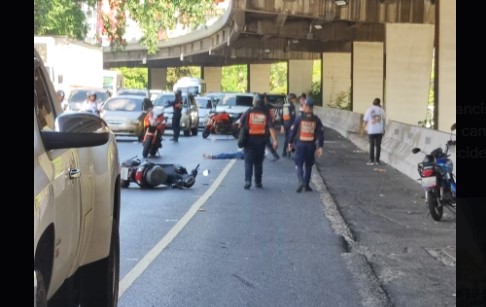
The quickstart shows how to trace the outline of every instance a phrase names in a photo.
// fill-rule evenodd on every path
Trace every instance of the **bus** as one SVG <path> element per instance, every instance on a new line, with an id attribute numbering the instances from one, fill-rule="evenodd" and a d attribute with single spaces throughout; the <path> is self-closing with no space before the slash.
<path id="1" fill-rule="evenodd" d="M 118 91 L 124 87 L 124 80 L 123 76 L 120 71 L 108 70 L 103 70 L 103 88 L 109 90 L 112 95 L 116 94 Z"/>
<path id="2" fill-rule="evenodd" d="M 206 84 L 204 80 L 199 78 L 189 77 L 183 77 L 176 82 L 173 87 L 173 91 L 180 90 L 184 93 L 190 93 L 194 96 L 200 95 L 204 95 L 206 91 Z"/>

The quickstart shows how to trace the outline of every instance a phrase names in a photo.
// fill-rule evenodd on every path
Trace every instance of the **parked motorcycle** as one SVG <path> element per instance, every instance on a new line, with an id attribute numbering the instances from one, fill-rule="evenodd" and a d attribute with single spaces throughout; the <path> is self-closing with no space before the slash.
<path id="1" fill-rule="evenodd" d="M 241 115 L 237 116 L 224 111 L 218 112 L 212 114 L 209 119 L 202 133 L 202 138 L 207 138 L 211 134 L 216 134 L 231 135 L 235 138 L 238 138 L 239 132 L 239 126 L 237 120 Z"/>
<path id="2" fill-rule="evenodd" d="M 165 185 L 171 188 L 189 188 L 194 185 L 197 174 L 198 174 L 199 164 L 189 173 L 185 167 L 177 164 L 157 164 L 146 160 L 142 162 L 138 157 L 133 157 L 123 162 L 120 169 L 121 177 L 121 188 L 128 188 L 131 182 L 135 182 L 140 188 L 153 188 L 161 185 Z"/>
<path id="3" fill-rule="evenodd" d="M 418 172 L 421 178 L 421 185 L 425 192 L 426 201 L 432 218 L 436 221 L 440 221 L 442 217 L 444 207 L 448 207 L 455 214 L 456 202 L 456 185 L 455 176 L 453 173 L 453 163 L 449 157 L 448 151 L 450 147 L 456 145 L 456 141 L 452 139 L 452 131 L 455 130 L 455 123 L 451 128 L 451 139 L 447 141 L 444 152 L 441 147 L 434 149 L 431 153 L 427 154 L 419 148 L 413 148 L 411 153 L 423 152 L 425 156 L 424 160 L 418 164 Z"/>
<path id="4" fill-rule="evenodd" d="M 143 147 L 142 155 L 145 159 L 149 154 L 153 157 L 157 155 L 158 149 L 162 147 L 162 135 L 164 134 L 165 128 L 166 120 L 164 116 L 164 107 L 155 107 L 148 113 L 144 119 L 144 131 L 145 131 L 142 143 Z"/>

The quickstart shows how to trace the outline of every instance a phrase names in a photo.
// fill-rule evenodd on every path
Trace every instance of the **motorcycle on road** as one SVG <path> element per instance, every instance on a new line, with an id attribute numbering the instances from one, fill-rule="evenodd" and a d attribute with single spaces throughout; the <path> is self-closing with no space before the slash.
<path id="1" fill-rule="evenodd" d="M 452 139 L 452 132 L 456 127 L 454 123 L 451 128 L 451 139 L 447 141 L 444 152 L 440 146 L 429 153 L 425 153 L 418 147 L 412 149 L 412 153 L 423 152 L 425 156 L 424 160 L 418 164 L 418 172 L 420 176 L 421 185 L 425 193 L 426 204 L 432 217 L 435 221 L 441 221 L 443 214 L 443 208 L 446 207 L 455 213 L 456 205 L 456 180 L 453 171 L 453 163 L 448 154 L 449 148 L 456 145 L 456 141 Z"/>
<path id="2" fill-rule="evenodd" d="M 158 149 L 162 147 L 162 135 L 164 134 L 165 128 L 166 120 L 164 116 L 164 107 L 157 107 L 159 106 L 153 108 L 150 112 L 148 112 L 144 120 L 144 131 L 145 131 L 142 143 L 143 147 L 142 155 L 145 159 L 150 153 L 150 156 L 155 157 L 158 151 Z"/>
<path id="3" fill-rule="evenodd" d="M 210 134 L 214 134 L 231 135 L 235 138 L 238 138 L 239 134 L 239 129 L 238 118 L 242 115 L 237 116 L 233 116 L 227 112 L 223 111 L 221 112 L 213 113 L 210 117 L 206 125 L 203 130 L 202 135 L 203 138 L 207 138 Z"/>

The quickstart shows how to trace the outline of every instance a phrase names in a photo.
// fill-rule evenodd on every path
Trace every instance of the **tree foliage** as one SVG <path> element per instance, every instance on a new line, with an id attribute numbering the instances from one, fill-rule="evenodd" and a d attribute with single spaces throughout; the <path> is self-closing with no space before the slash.
<path id="1" fill-rule="evenodd" d="M 287 70 L 288 72 L 287 63 L 285 62 L 281 62 L 279 63 L 275 63 L 271 65 L 270 76 L 270 92 L 273 93 L 281 93 L 286 94 L 287 92 Z"/>
<path id="2" fill-rule="evenodd" d="M 232 66 L 226 66 L 222 67 L 221 90 L 224 92 L 247 92 L 247 65 L 234 65 Z"/>
<path id="3" fill-rule="evenodd" d="M 148 89 L 148 68 L 132 68 L 122 67 L 115 69 L 121 72 L 124 78 L 124 87 L 132 89 Z"/>
<path id="4" fill-rule="evenodd" d="M 84 40 L 87 30 L 85 22 L 85 16 L 81 9 L 81 3 L 84 1 L 68 0 L 34 0 L 34 35 L 64 35 L 73 38 Z M 96 0 L 87 0 L 83 2 L 89 4 L 94 4 Z"/>

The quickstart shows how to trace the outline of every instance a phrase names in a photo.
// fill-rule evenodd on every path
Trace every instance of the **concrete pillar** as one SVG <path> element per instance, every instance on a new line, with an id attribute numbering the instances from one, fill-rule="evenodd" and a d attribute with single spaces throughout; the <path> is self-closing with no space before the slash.
<path id="1" fill-rule="evenodd" d="M 257 92 L 261 93 L 270 91 L 270 74 L 271 64 L 250 64 L 248 68 L 249 92 Z"/>
<path id="2" fill-rule="evenodd" d="M 295 93 L 297 96 L 301 93 L 310 93 L 312 86 L 313 60 L 288 60 L 288 89 L 289 93 Z"/>
<path id="3" fill-rule="evenodd" d="M 203 67 L 203 78 L 206 83 L 206 92 L 221 92 L 221 82 L 222 68 L 220 67 Z"/>
<path id="4" fill-rule="evenodd" d="M 165 68 L 150 68 L 148 69 L 149 73 L 149 77 L 148 75 L 149 83 L 149 89 L 158 89 L 167 90 L 171 91 L 173 89 L 167 89 L 167 69 Z"/>
<path id="5" fill-rule="evenodd" d="M 322 71 L 323 78 L 322 82 L 323 96 L 323 106 L 335 106 L 337 103 L 343 106 L 348 104 L 350 100 L 351 76 L 351 53 L 323 53 L 322 60 Z"/>
<path id="6" fill-rule="evenodd" d="M 353 42 L 353 57 L 352 68 L 353 72 L 352 77 L 352 95 L 353 109 L 352 111 L 360 113 L 365 113 L 367 109 L 372 103 L 373 99 L 377 97 L 383 100 L 384 56 L 384 44 L 381 42 Z"/>
<path id="7" fill-rule="evenodd" d="M 452 123 L 456 123 L 456 1 L 439 1 L 439 15 L 438 22 L 439 20 L 438 58 L 438 84 L 438 92 L 436 88 L 436 92 L 438 99 L 438 130 L 449 132 Z"/>
<path id="8" fill-rule="evenodd" d="M 387 114 L 387 118 L 404 123 L 415 125 L 426 118 L 429 95 L 433 51 L 434 29 L 434 25 L 420 24 L 386 24 L 386 70 L 385 99 L 384 104 Z"/>

